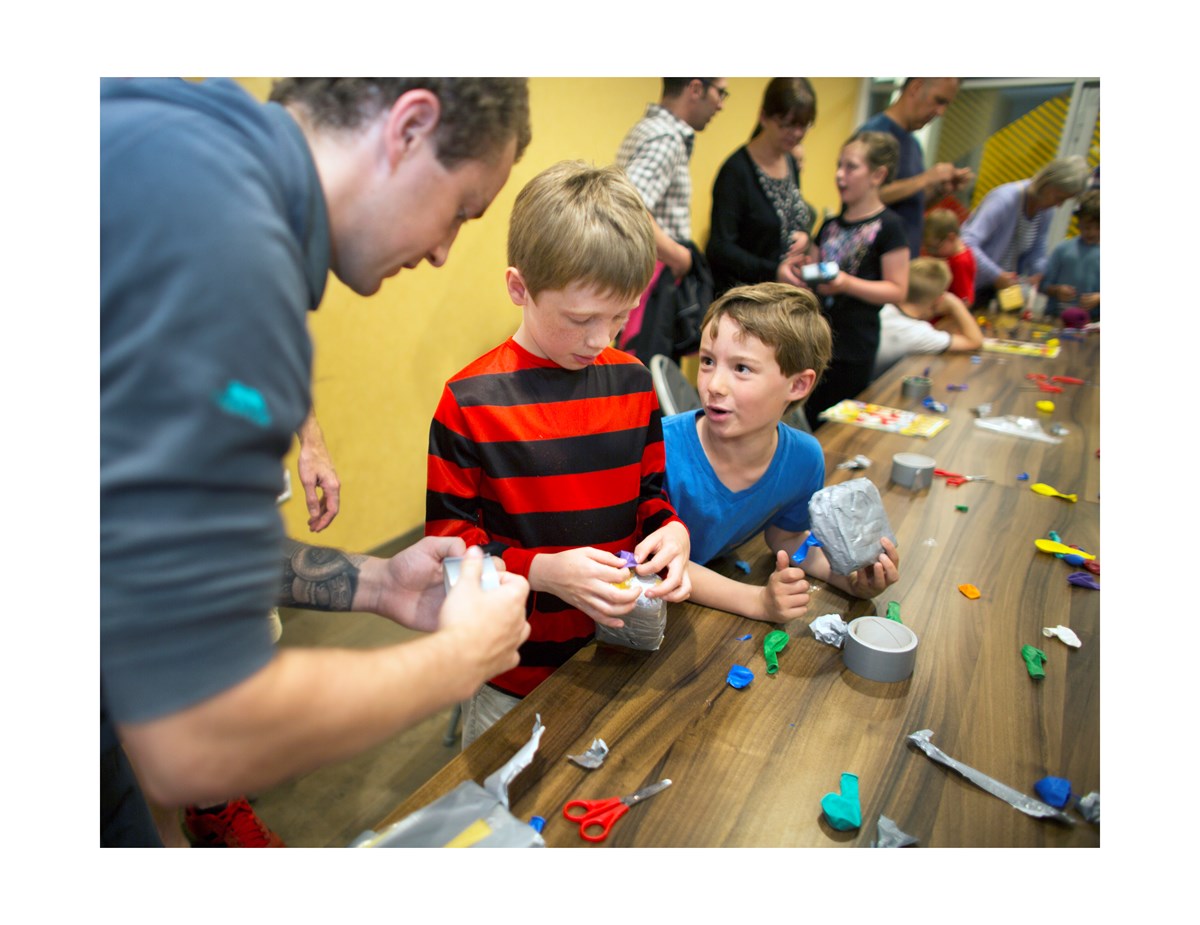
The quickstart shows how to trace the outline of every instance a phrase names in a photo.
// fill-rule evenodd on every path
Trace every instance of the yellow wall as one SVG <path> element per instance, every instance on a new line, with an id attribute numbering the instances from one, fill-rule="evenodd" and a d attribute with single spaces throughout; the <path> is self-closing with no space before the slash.
<path id="1" fill-rule="evenodd" d="M 509 336 L 520 322 L 518 311 L 508 300 L 503 285 L 508 215 L 518 190 L 541 169 L 563 158 L 579 158 L 599 164 L 611 163 L 624 133 L 660 95 L 660 78 L 533 78 L 530 82 L 533 140 L 484 219 L 464 226 L 444 268 L 403 271 L 371 298 L 357 297 L 331 276 L 323 303 L 310 319 L 314 345 L 314 404 L 343 487 L 342 512 L 317 541 L 356 550 L 372 549 L 422 524 L 424 517 L 425 455 L 429 423 L 445 380 L 467 363 Z M 723 111 L 697 136 L 693 156 L 693 233 L 699 243 L 707 241 L 713 179 L 725 158 L 750 137 L 768 78 L 728 78 L 730 96 Z M 833 179 L 839 146 L 852 131 L 860 81 L 856 78 L 813 78 L 818 98 L 818 118 L 805 143 L 804 194 L 819 212 L 839 207 Z M 295 492 L 282 511 L 290 535 L 309 537 L 293 452 L 288 461 Z M 269 78 L 239 78 L 240 83 L 261 99 L 270 91 Z"/>

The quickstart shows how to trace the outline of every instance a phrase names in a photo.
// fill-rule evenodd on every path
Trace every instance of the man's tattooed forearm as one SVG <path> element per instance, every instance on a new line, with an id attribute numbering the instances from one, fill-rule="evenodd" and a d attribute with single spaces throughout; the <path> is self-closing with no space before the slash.
<path id="1" fill-rule="evenodd" d="M 285 539 L 283 571 L 279 597 L 279 605 L 325 611 L 346 611 L 350 609 L 358 584 L 360 567 L 367 557 L 362 555 L 352 555 L 336 549 L 303 544 L 289 538 Z"/>

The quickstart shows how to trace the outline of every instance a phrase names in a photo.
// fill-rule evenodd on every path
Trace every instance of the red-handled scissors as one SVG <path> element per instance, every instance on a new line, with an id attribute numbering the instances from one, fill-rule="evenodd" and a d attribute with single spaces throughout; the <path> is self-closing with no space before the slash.
<path id="1" fill-rule="evenodd" d="M 963 475 L 938 468 L 934 468 L 934 475 L 946 478 L 946 484 L 949 486 L 959 486 L 966 482 L 977 481 L 991 481 L 989 477 L 981 475 Z"/>
<path id="2" fill-rule="evenodd" d="M 629 796 L 599 800 L 573 800 L 566 803 L 563 809 L 563 816 L 568 820 L 579 823 L 581 838 L 593 842 L 600 842 L 606 838 L 612 826 L 631 806 L 660 792 L 672 783 L 669 778 L 648 786 Z M 581 808 L 582 812 L 571 813 L 574 808 Z"/>

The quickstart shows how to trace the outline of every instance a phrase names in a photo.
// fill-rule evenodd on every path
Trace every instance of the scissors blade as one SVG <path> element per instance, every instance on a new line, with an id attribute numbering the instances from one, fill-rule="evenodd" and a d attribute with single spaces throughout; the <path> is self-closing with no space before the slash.
<path id="1" fill-rule="evenodd" d="M 670 786 L 673 782 L 669 779 L 665 779 L 661 781 L 643 788 L 631 795 L 622 798 L 622 802 L 631 806 L 648 798 L 660 792 Z"/>

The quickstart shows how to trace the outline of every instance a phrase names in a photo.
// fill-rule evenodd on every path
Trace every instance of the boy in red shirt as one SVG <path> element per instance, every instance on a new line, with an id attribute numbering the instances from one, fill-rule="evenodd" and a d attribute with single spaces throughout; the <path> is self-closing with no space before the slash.
<path id="1" fill-rule="evenodd" d="M 429 432 L 426 535 L 457 536 L 503 559 L 508 572 L 529 578 L 530 639 L 519 649 L 520 665 L 488 681 L 463 708 L 464 748 L 593 638 L 596 624 L 619 628 L 636 603 L 640 591 L 616 586 L 631 576 L 617 552 L 633 551 L 639 575 L 666 573 L 660 585 L 644 594 L 674 602 L 689 596 L 690 535 L 665 494 L 661 414 L 649 371 L 638 359 L 610 346 L 650 280 L 655 261 L 653 225 L 640 195 L 618 167 L 595 168 L 578 161 L 555 164 L 530 181 L 517 197 L 510 220 L 506 285 L 510 300 L 523 310 L 517 333 L 448 380 Z"/>
<path id="2" fill-rule="evenodd" d="M 969 309 L 974 304 L 976 267 L 974 255 L 959 235 L 959 221 L 957 215 L 949 209 L 935 209 L 926 214 L 923 235 L 923 254 L 946 260 L 951 270 L 951 280 L 948 290 L 951 294 L 958 296 Z"/>

